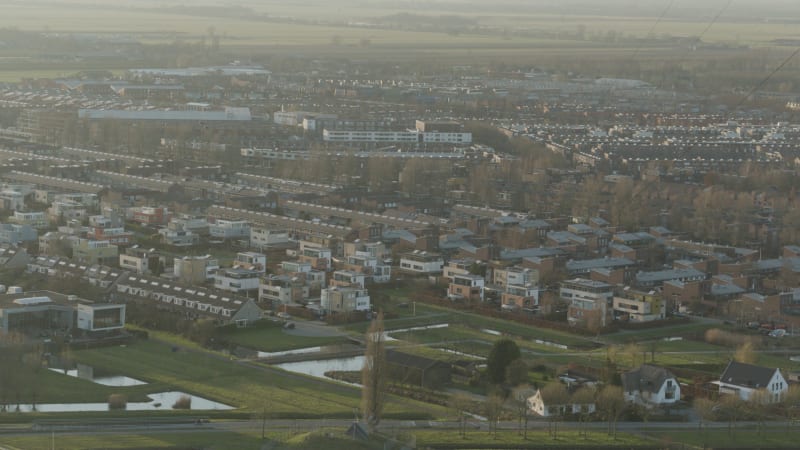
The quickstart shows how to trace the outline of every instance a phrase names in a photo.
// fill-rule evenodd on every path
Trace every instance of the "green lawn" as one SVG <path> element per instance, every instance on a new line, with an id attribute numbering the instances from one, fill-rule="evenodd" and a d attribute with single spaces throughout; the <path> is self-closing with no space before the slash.
<path id="1" fill-rule="evenodd" d="M 180 390 L 237 407 L 246 412 L 259 411 L 267 407 L 275 417 L 351 417 L 353 408 L 358 406 L 360 401 L 360 390 L 351 387 L 297 375 L 266 367 L 262 370 L 258 365 L 246 365 L 223 359 L 219 355 L 194 351 L 172 351 L 170 345 L 149 341 L 144 341 L 125 347 L 108 347 L 74 352 L 76 360 L 99 369 L 110 371 L 150 382 L 149 391 Z M 385 411 L 388 416 L 410 416 L 425 417 L 438 416 L 443 412 L 442 408 L 410 400 L 391 397 Z"/>
<path id="2" fill-rule="evenodd" d="M 0 446 L 6 446 L 10 449 L 41 450 L 50 450 L 54 441 L 58 450 L 115 449 L 157 449 L 155 448 L 222 450 L 248 450 L 261 448 L 265 444 L 267 448 L 298 449 L 324 448 L 328 450 L 345 450 L 378 449 L 383 448 L 379 442 L 355 442 L 344 435 L 344 429 L 331 430 L 332 436 L 325 436 L 320 433 L 301 433 L 277 431 L 267 431 L 266 440 L 262 441 L 259 429 L 246 432 L 215 432 L 196 430 L 177 432 L 134 434 L 108 434 L 78 435 L 74 434 L 60 435 L 42 435 L 7 438 L 0 436 Z"/>
<path id="3" fill-rule="evenodd" d="M 310 347 L 331 345 L 345 343 L 346 339 L 340 336 L 326 337 L 313 337 L 292 335 L 285 332 L 280 322 L 262 321 L 255 326 L 246 328 L 227 328 L 220 330 L 218 336 L 228 342 L 256 350 L 267 352 L 273 352 Z"/>
<path id="4" fill-rule="evenodd" d="M 443 431 L 426 430 L 413 433 L 418 446 L 440 446 L 450 448 L 473 448 L 509 446 L 513 448 L 531 448 L 544 447 L 548 448 L 557 447 L 572 448 L 576 446 L 597 447 L 595 446 L 628 448 L 632 446 L 652 444 L 652 441 L 634 435 L 619 433 L 616 440 L 603 432 L 589 432 L 587 437 L 580 436 L 576 431 L 569 431 L 559 432 L 558 439 L 554 440 L 546 431 L 529 431 L 527 440 L 518 434 L 517 430 L 502 430 L 498 432 L 496 437 L 485 431 L 468 431 L 463 438 L 455 430 Z"/>
<path id="5" fill-rule="evenodd" d="M 657 438 L 663 443 L 680 443 L 701 448 L 725 448 L 797 448 L 800 437 L 800 431 L 795 430 L 789 431 L 782 427 L 778 428 L 768 428 L 759 436 L 755 429 L 734 429 L 732 433 L 725 429 L 706 430 L 700 431 L 694 430 L 662 432 L 652 433 L 651 435 Z"/>

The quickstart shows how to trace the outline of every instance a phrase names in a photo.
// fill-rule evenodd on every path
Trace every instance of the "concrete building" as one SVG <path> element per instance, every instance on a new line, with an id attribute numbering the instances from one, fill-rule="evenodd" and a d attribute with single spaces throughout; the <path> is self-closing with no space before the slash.
<path id="1" fill-rule="evenodd" d="M 619 320 L 633 322 L 647 322 L 657 320 L 661 320 L 666 318 L 666 303 L 660 293 L 653 291 L 643 292 L 632 290 L 626 288 L 620 296 L 614 296 L 613 301 L 613 313 L 615 320 Z"/>
<path id="2" fill-rule="evenodd" d="M 73 242 L 73 253 L 72 258 L 78 263 L 90 265 L 98 264 L 105 265 L 114 265 L 118 263 L 118 247 L 112 244 L 108 241 L 99 241 L 87 239 L 79 239 Z"/>
<path id="3" fill-rule="evenodd" d="M 252 226 L 250 230 L 250 246 L 257 249 L 263 249 L 267 247 L 278 245 L 283 245 L 289 243 L 289 234 L 287 230 L 276 230 L 258 226 Z"/>
<path id="4" fill-rule="evenodd" d="M 47 228 L 49 225 L 45 212 L 25 212 L 15 211 L 9 219 L 10 222 L 22 225 L 28 225 L 36 229 L 40 229 Z"/>
<path id="5" fill-rule="evenodd" d="M 331 287 L 321 290 L 320 306 L 322 311 L 327 314 L 338 313 L 343 313 L 357 311 L 369 311 L 371 307 L 370 304 L 370 298 L 367 289 L 352 287 Z"/>
<path id="6" fill-rule="evenodd" d="M 267 256 L 263 254 L 255 252 L 238 252 L 233 263 L 233 268 L 251 270 L 259 272 L 263 274 L 266 270 L 267 260 Z"/>
<path id="7" fill-rule="evenodd" d="M 333 272 L 330 282 L 330 286 L 349 287 L 357 287 L 364 288 L 366 283 L 367 276 L 362 273 L 346 270 L 338 270 Z"/>
<path id="8" fill-rule="evenodd" d="M 430 253 L 423 251 L 415 250 L 415 251 L 401 255 L 399 266 L 401 271 L 417 274 L 432 275 L 443 273 L 444 261 L 441 255 L 434 253 Z"/>
<path id="9" fill-rule="evenodd" d="M 10 332 L 33 333 L 39 333 L 45 330 L 68 329 L 79 329 L 90 333 L 111 331 L 121 329 L 125 326 L 125 304 L 109 303 L 96 303 L 70 295 L 70 296 L 48 291 L 38 291 L 32 292 L 0 295 L 0 332 L 5 335 Z"/>
<path id="10" fill-rule="evenodd" d="M 0 244 L 4 244 L 17 245 L 38 240 L 38 231 L 29 225 L 9 224 L 0 224 Z"/>
<path id="11" fill-rule="evenodd" d="M 228 240 L 229 239 L 249 239 L 251 227 L 249 222 L 242 220 L 235 220 L 217 219 L 209 224 L 209 233 L 212 238 Z"/>
<path id="12" fill-rule="evenodd" d="M 454 274 L 448 288 L 448 298 L 455 300 L 478 301 L 483 301 L 484 297 L 485 280 L 480 275 L 466 274 Z"/>
<path id="13" fill-rule="evenodd" d="M 613 289 L 611 285 L 601 282 L 579 278 L 562 282 L 560 289 L 560 299 L 569 302 L 568 317 L 568 322 L 572 325 L 591 327 L 604 327 L 609 323 L 613 296 Z"/>
<path id="14" fill-rule="evenodd" d="M 139 274 L 148 274 L 159 275 L 164 271 L 165 263 L 165 257 L 152 249 L 149 250 L 140 248 L 127 248 L 125 252 L 119 255 L 119 265 L 121 269 L 132 271 Z"/>
<path id="15" fill-rule="evenodd" d="M 257 292 L 259 288 L 259 281 L 261 272 L 252 270 L 242 269 L 218 269 L 214 274 L 214 286 L 218 289 L 236 293 L 245 294 L 249 292 Z"/>
<path id="16" fill-rule="evenodd" d="M 179 282 L 188 285 L 196 285 L 205 283 L 206 281 L 214 279 L 214 275 L 219 268 L 218 260 L 213 259 L 209 254 L 201 257 L 185 256 L 181 258 L 174 258 L 173 262 L 174 266 L 174 277 Z"/>

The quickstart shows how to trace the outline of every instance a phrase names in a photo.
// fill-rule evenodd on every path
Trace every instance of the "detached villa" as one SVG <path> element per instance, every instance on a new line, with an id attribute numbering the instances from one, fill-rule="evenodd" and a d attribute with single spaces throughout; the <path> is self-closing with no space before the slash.
<path id="1" fill-rule="evenodd" d="M 719 384 L 719 394 L 724 395 L 737 395 L 743 400 L 748 401 L 752 399 L 755 394 L 763 395 L 762 402 L 767 403 L 776 403 L 781 401 L 788 389 L 788 384 L 778 368 L 770 368 L 731 361 L 722 374 L 719 381 L 714 384 Z"/>
<path id="2" fill-rule="evenodd" d="M 674 375 L 664 368 L 648 364 L 644 364 L 639 367 L 623 374 L 622 378 L 625 401 L 650 407 L 674 404 L 680 400 L 681 393 L 680 386 Z"/>

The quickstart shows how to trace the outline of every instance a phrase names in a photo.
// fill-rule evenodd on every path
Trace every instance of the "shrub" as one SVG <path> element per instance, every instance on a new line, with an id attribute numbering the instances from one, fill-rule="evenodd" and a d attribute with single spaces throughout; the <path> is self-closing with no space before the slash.
<path id="1" fill-rule="evenodd" d="M 118 410 L 125 409 L 127 405 L 127 396 L 123 394 L 111 394 L 108 398 L 108 405 L 110 410 Z"/>
<path id="2" fill-rule="evenodd" d="M 189 395 L 181 395 L 175 402 L 172 406 L 173 409 L 182 409 L 186 410 L 191 409 L 191 405 L 192 399 Z"/>
<path id="3" fill-rule="evenodd" d="M 732 347 L 738 347 L 746 344 L 757 348 L 762 341 L 759 337 L 743 335 L 715 328 L 706 331 L 705 336 L 706 342 L 717 345 Z"/>

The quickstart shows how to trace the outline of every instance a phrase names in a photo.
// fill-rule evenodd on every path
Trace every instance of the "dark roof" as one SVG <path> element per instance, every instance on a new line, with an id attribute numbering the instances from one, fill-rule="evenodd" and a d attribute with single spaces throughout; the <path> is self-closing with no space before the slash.
<path id="1" fill-rule="evenodd" d="M 437 360 L 421 356 L 404 353 L 396 350 L 388 349 L 386 353 L 387 362 L 391 364 L 395 364 L 407 367 L 418 368 L 424 370 L 430 369 L 435 366 L 441 366 L 451 368 L 450 364 Z"/>
<path id="2" fill-rule="evenodd" d="M 671 378 L 675 378 L 673 374 L 666 369 L 661 367 L 647 364 L 644 364 L 636 369 L 624 373 L 622 377 L 623 387 L 626 392 L 632 392 L 636 391 L 645 392 L 658 392 L 665 381 Z"/>
<path id="3" fill-rule="evenodd" d="M 730 361 L 720 378 L 720 382 L 741 386 L 758 388 L 767 386 L 772 378 L 777 369 Z"/>

